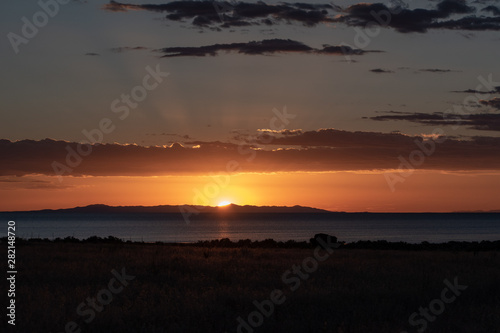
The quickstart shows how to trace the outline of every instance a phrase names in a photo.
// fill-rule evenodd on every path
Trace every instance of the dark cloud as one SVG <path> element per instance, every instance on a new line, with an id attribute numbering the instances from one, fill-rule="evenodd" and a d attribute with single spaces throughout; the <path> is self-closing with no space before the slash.
<path id="1" fill-rule="evenodd" d="M 365 26 L 373 23 L 393 28 L 402 33 L 417 32 L 423 33 L 430 29 L 487 30 L 500 30 L 499 8 L 495 6 L 477 3 L 484 8 L 479 9 L 471 6 L 464 0 L 442 0 L 432 9 L 417 8 L 413 9 L 401 6 L 389 7 L 381 3 L 358 3 L 343 9 L 338 6 L 330 4 L 289 3 L 267 4 L 261 1 L 255 3 L 201 0 L 203 1 L 187 1 L 183 0 L 162 4 L 130 4 L 113 1 L 103 6 L 105 10 L 119 12 L 138 10 L 166 13 L 166 19 L 173 21 L 179 21 L 190 24 L 195 27 L 204 27 L 216 30 L 223 28 L 237 27 L 253 25 L 274 25 L 282 23 L 299 24 L 310 27 L 323 23 L 342 23 L 353 26 Z M 474 14 L 479 11 L 491 13 L 494 17 Z"/>
<path id="2" fill-rule="evenodd" d="M 430 69 L 420 69 L 417 71 L 422 72 L 440 73 L 460 72 L 459 71 L 447 69 L 444 69 L 432 68 Z"/>
<path id="3" fill-rule="evenodd" d="M 436 22 L 432 24 L 431 28 L 447 29 L 460 30 L 483 31 L 487 30 L 496 31 L 500 30 L 500 17 L 486 17 L 468 16 L 463 18 L 455 20 L 451 20 L 440 22 Z"/>
<path id="4" fill-rule="evenodd" d="M 96 53 L 90 52 L 85 54 L 87 56 L 100 56 L 100 54 Z"/>
<path id="5" fill-rule="evenodd" d="M 156 51 L 163 53 L 163 57 L 196 56 L 200 57 L 207 56 L 214 56 L 221 52 L 235 52 L 240 54 L 253 55 L 268 55 L 276 53 L 290 53 L 294 52 L 301 53 L 310 53 L 341 55 L 345 52 L 350 54 L 361 55 L 368 52 L 382 52 L 376 50 L 364 51 L 366 50 L 355 49 L 345 46 L 337 46 L 323 45 L 323 49 L 315 49 L 300 42 L 288 39 L 268 39 L 260 41 L 252 41 L 244 43 L 217 44 L 195 47 L 169 47 L 157 50 Z"/>
<path id="6" fill-rule="evenodd" d="M 383 4 L 379 3 L 372 4 L 368 3 L 362 3 L 350 6 L 345 10 L 346 14 L 342 15 L 338 20 L 346 23 L 350 25 L 360 26 L 364 26 L 370 22 L 377 22 L 377 16 L 381 21 L 380 23 L 393 28 L 402 33 L 413 32 L 425 32 L 435 21 L 447 18 L 453 14 L 462 14 L 474 12 L 474 8 L 467 6 L 465 1 L 458 1 L 446 0 L 439 3 L 436 8 L 431 10 L 418 8 L 413 10 L 404 8 L 398 8 L 395 12 L 394 8 L 390 8 Z"/>
<path id="7" fill-rule="evenodd" d="M 488 100 L 480 100 L 480 103 L 483 105 L 489 106 L 497 109 L 500 110 L 500 98 L 496 97 L 495 98 Z"/>
<path id="8" fill-rule="evenodd" d="M 300 42 L 290 40 L 276 39 L 269 39 L 271 40 L 253 41 L 246 43 L 216 44 L 198 47 L 170 47 L 159 50 L 163 53 L 165 57 L 190 56 L 215 56 L 219 51 L 234 52 L 250 55 L 263 54 L 269 54 L 281 52 L 309 52 L 313 50 L 312 48 Z"/>
<path id="9" fill-rule="evenodd" d="M 365 26 L 370 23 L 380 24 L 385 27 L 390 27 L 402 33 L 406 33 L 415 32 L 424 33 L 431 29 L 485 30 L 500 30 L 500 21 L 498 17 L 478 16 L 474 14 L 477 10 L 475 7 L 469 6 L 465 0 L 445 0 L 438 3 L 434 9 L 428 9 L 418 8 L 414 9 L 402 8 L 390 8 L 383 4 L 379 3 L 360 3 L 348 7 L 343 12 L 336 20 L 352 26 Z M 457 15 L 467 15 L 457 19 L 451 18 Z M 489 5 L 488 11 L 494 11 Z"/>
<path id="10" fill-rule="evenodd" d="M 476 4 L 480 4 L 484 5 L 492 3 L 495 3 L 496 4 L 500 2 L 500 0 L 474 0 L 473 3 Z"/>
<path id="11" fill-rule="evenodd" d="M 378 121 L 408 121 L 425 125 L 434 126 L 439 126 L 456 125 L 465 126 L 470 129 L 490 131 L 500 131 L 500 114 L 490 113 L 476 113 L 472 114 L 462 113 L 448 113 L 438 112 L 430 114 L 426 113 L 413 113 L 390 111 L 385 115 L 370 117 L 370 119 Z M 484 105 L 488 105 L 500 109 L 500 99 L 496 98 L 488 101 L 479 101 Z"/>
<path id="12" fill-rule="evenodd" d="M 391 134 L 371 132 L 354 132 L 332 129 L 320 129 L 316 131 L 292 131 L 288 132 L 274 131 L 267 131 L 263 132 L 261 139 L 256 141 L 259 144 L 268 144 L 286 146 L 321 147 L 333 147 L 337 148 L 360 147 L 408 147 L 412 145 L 412 137 L 401 134 Z M 250 143 L 254 140 L 246 140 L 245 143 Z M 238 138 L 245 141 L 245 136 Z"/>
<path id="13" fill-rule="evenodd" d="M 103 9 L 116 12 L 123 12 L 131 10 L 144 10 L 156 12 L 167 12 L 166 18 L 173 21 L 184 21 L 191 20 L 191 24 L 198 27 L 225 28 L 237 26 L 258 25 L 273 25 L 282 22 L 302 24 L 306 26 L 314 26 L 322 22 L 333 22 L 329 11 L 333 11 L 333 7 L 327 4 L 286 3 L 272 4 L 267 4 L 261 1 L 255 3 L 239 2 L 217 1 L 207 1 L 175 1 L 165 4 L 154 5 L 152 4 L 129 4 L 112 1 L 108 4 L 104 5 Z"/>
<path id="14" fill-rule="evenodd" d="M 496 16 L 500 16 L 500 7 L 495 6 L 491 5 L 482 9 L 482 11 L 486 12 L 490 12 L 494 15 Z"/>
<path id="15" fill-rule="evenodd" d="M 446 73 L 459 72 L 461 71 L 449 69 L 429 68 L 426 69 L 416 69 L 415 68 L 414 73 L 424 72 L 431 73 Z M 386 73 L 395 73 L 396 71 L 380 68 L 374 68 L 376 69 L 371 69 L 370 72 L 379 73 L 381 74 Z M 398 71 L 412 70 L 411 69 L 410 67 L 398 67 L 397 70 Z M 373 52 L 383 52 L 381 51 L 370 51 Z"/>
<path id="16" fill-rule="evenodd" d="M 136 46 L 138 47 L 120 47 L 112 48 L 111 51 L 117 53 L 119 53 L 129 51 L 143 50 L 147 50 L 148 48 L 140 46 Z"/>
<path id="17" fill-rule="evenodd" d="M 149 136 L 165 136 L 176 137 L 182 139 L 191 140 L 192 138 L 188 135 L 186 134 L 184 135 L 172 133 L 167 133 L 163 132 L 164 133 L 147 133 L 144 135 Z"/>
<path id="18" fill-rule="evenodd" d="M 102 8 L 109 11 L 120 12 L 125 12 L 131 10 L 145 10 L 159 12 L 167 11 L 167 5 L 155 5 L 147 4 L 143 5 L 129 4 L 122 3 L 115 1 L 110 1 L 110 3 L 103 6 Z M 194 7 L 196 7 L 196 1 L 182 1 L 185 2 L 189 2 Z"/>
<path id="19" fill-rule="evenodd" d="M 427 142 L 425 138 L 418 136 L 414 137 L 396 133 L 352 132 L 332 129 L 323 129 L 315 131 L 300 131 L 285 133 L 260 133 L 257 142 L 261 146 L 258 151 L 250 147 L 255 144 L 215 142 L 191 142 L 199 148 L 186 148 L 179 144 L 174 144 L 169 147 L 149 147 L 134 145 L 104 144 L 92 146 L 91 153 L 86 156 L 77 155 L 83 148 L 76 143 L 47 139 L 39 141 L 25 140 L 14 142 L 7 140 L 0 140 L 0 153 L 4 160 L 10 162 L 0 164 L 0 176 L 23 176 L 31 174 L 56 175 L 61 170 L 66 171 L 61 175 L 82 176 L 152 176 L 228 172 L 228 165 L 237 166 L 238 171 L 247 172 L 312 171 L 381 170 L 394 169 L 399 163 L 398 156 L 406 156 Z M 450 138 L 441 138 L 443 142 L 436 145 L 435 153 L 428 157 L 420 168 L 439 170 L 498 170 L 500 166 L 500 138 L 474 138 L 465 142 Z"/>
<path id="20" fill-rule="evenodd" d="M 394 73 L 394 71 L 387 70 L 379 68 L 375 69 L 371 69 L 370 72 L 382 74 L 385 73 Z"/>
<path id="21" fill-rule="evenodd" d="M 485 94 L 489 95 L 492 94 L 496 94 L 500 93 L 500 86 L 497 86 L 496 85 L 495 90 L 487 91 L 481 91 L 474 89 L 470 89 L 459 91 L 452 91 L 452 92 L 456 93 L 460 93 L 479 94 Z"/>
<path id="22" fill-rule="evenodd" d="M 347 55 L 361 55 L 367 53 L 380 53 L 385 51 L 375 50 L 370 50 L 354 49 L 351 47 L 346 45 L 342 45 L 334 46 L 326 44 L 321 45 L 324 48 L 315 50 L 316 53 L 321 54 Z"/>

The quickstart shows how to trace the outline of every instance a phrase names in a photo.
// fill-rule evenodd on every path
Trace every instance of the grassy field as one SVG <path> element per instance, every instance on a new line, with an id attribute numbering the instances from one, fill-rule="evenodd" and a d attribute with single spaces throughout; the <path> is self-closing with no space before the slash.
<path id="1" fill-rule="evenodd" d="M 8 331 L 29 332 L 238 332 L 238 316 L 248 324 L 249 318 L 255 326 L 240 326 L 239 332 L 415 332 L 419 329 L 426 332 L 500 332 L 500 253 L 496 251 L 473 252 L 457 251 L 416 251 L 337 249 L 323 261 L 304 259 L 314 256 L 314 249 L 230 248 L 211 248 L 154 244 L 126 244 L 34 243 L 18 244 L 16 294 L 17 311 L 15 331 L 9 324 Z M 452 285 L 456 277 L 459 285 L 468 286 L 456 295 L 450 290 L 444 294 L 449 303 L 439 301 L 447 285 L 443 282 L 446 278 Z M 408 322 L 412 313 L 433 305 L 437 316 L 429 312 L 429 320 L 421 314 L 414 316 L 413 326 Z M 121 285 L 115 276 L 123 273 L 123 267 L 128 278 Z M 98 303 L 93 310 L 87 298 L 96 298 L 107 304 Z M 304 262 L 309 273 L 303 268 L 298 272 L 288 271 Z M 258 313 L 254 301 L 264 305 L 264 310 Z M 266 308 L 272 297 L 280 303 Z M 267 316 L 258 314 L 266 311 Z M 1 324 L 7 327 L 5 319 Z"/>

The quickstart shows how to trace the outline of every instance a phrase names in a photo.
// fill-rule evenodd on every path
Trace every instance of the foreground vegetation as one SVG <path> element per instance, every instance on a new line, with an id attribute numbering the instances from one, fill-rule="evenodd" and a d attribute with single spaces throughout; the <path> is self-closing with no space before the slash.
<path id="1" fill-rule="evenodd" d="M 110 238 L 104 240 L 95 238 L 90 241 L 20 241 L 17 246 L 17 264 L 16 301 L 18 305 L 15 331 L 2 322 L 9 332 L 64 332 L 68 322 L 76 322 L 68 331 L 96 332 L 237 332 L 238 316 L 248 322 L 248 315 L 257 310 L 254 302 L 268 301 L 273 290 L 282 290 L 285 301 L 275 306 L 269 317 L 264 317 L 262 325 L 251 329 L 255 332 L 416 332 L 422 325 L 410 325 L 409 317 L 421 308 L 428 308 L 431 301 L 441 298 L 445 279 L 467 286 L 455 300 L 445 304 L 444 311 L 426 324 L 426 332 L 500 332 L 500 251 L 471 248 L 428 251 L 424 248 L 400 250 L 359 249 L 346 246 L 336 249 L 301 281 L 294 292 L 281 276 L 295 265 L 301 266 L 305 258 L 314 257 L 314 247 L 306 243 L 275 246 L 270 241 L 257 248 L 254 243 L 236 245 L 225 240 L 187 245 L 129 243 Z M 86 315 L 77 314 L 77 308 L 89 298 L 94 298 L 103 290 L 108 290 L 110 281 L 116 276 L 111 271 L 122 272 L 122 267 L 131 278 L 120 291 L 90 319 L 88 304 L 81 309 L 88 310 Z"/>

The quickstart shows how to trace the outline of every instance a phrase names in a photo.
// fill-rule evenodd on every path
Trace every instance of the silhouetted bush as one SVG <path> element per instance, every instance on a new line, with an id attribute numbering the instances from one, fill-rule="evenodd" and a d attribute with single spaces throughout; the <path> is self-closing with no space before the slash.
<path id="1" fill-rule="evenodd" d="M 337 237 L 322 233 L 318 233 L 320 234 L 315 234 L 313 238 L 310 239 L 310 243 L 312 247 L 315 247 L 320 246 L 323 244 L 337 243 Z M 323 241 L 321 242 L 317 241 L 319 240 Z"/>
<path id="2" fill-rule="evenodd" d="M 438 251 L 442 250 L 453 251 L 468 251 L 472 252 L 485 251 L 496 251 L 500 250 L 500 240 L 494 241 L 469 242 L 463 241 L 450 241 L 446 243 L 430 243 L 426 241 L 419 244 L 403 242 L 389 242 L 385 240 L 369 241 L 371 240 L 362 240 L 355 242 L 347 243 L 340 241 L 340 245 L 339 249 L 362 249 L 385 250 L 420 251 Z M 284 242 L 271 239 L 259 241 L 252 241 L 249 239 L 233 241 L 227 238 L 218 240 L 200 241 L 193 243 L 167 243 L 158 241 L 153 243 L 158 246 L 171 246 L 194 247 L 217 248 L 313 248 L 321 244 L 316 239 L 321 239 L 328 244 L 328 237 L 330 237 L 330 243 L 338 242 L 337 237 L 320 233 L 311 238 L 309 242 L 290 240 Z M 16 238 L 16 245 L 40 243 L 80 243 L 103 244 L 133 244 L 137 245 L 144 244 L 144 242 L 134 242 L 129 240 L 125 241 L 114 236 L 102 237 L 94 236 L 81 240 L 70 236 L 70 237 L 50 239 L 46 238 L 32 238 L 28 239 Z M 7 237 L 1 237 L 0 243 L 7 243 Z"/>

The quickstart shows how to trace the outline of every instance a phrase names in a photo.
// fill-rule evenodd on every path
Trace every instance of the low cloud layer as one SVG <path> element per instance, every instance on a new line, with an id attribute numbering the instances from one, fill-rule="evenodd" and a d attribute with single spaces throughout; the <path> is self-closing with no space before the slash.
<path id="1" fill-rule="evenodd" d="M 262 131 L 256 140 L 240 139 L 239 143 L 194 141 L 189 143 L 197 148 L 189 148 L 176 144 L 166 147 L 147 147 L 135 145 L 105 144 L 92 146 L 91 153 L 87 153 L 89 148 L 75 143 L 47 139 L 39 141 L 27 140 L 12 142 L 8 140 L 0 140 L 0 153 L 7 162 L 0 165 L 0 176 L 23 176 L 31 174 L 85 176 L 150 176 L 192 174 L 205 174 L 213 172 L 278 172 L 303 171 L 307 172 L 326 171 L 384 170 L 398 168 L 400 162 L 399 157 L 408 158 L 413 151 L 420 150 L 422 146 L 433 145 L 426 138 L 418 136 L 414 137 L 396 133 L 353 132 L 330 129 L 323 129 L 315 131 L 289 130 L 278 133 L 271 131 Z M 500 138 L 477 137 L 467 141 L 441 137 L 443 143 L 434 143 L 435 149 L 418 168 L 449 171 L 500 170 Z M 87 155 L 81 156 L 84 151 Z"/>

